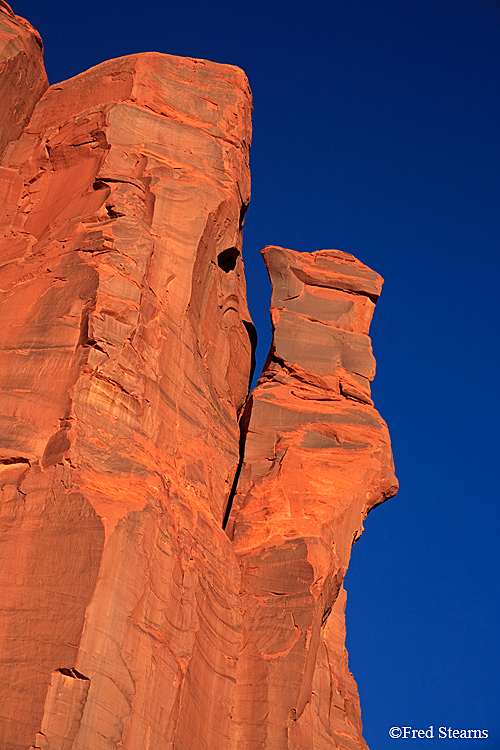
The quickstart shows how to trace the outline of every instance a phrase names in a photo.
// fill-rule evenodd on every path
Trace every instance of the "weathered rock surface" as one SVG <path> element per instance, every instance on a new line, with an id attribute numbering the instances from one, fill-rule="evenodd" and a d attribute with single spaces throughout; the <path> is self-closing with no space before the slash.
<path id="1" fill-rule="evenodd" d="M 247 401 L 256 336 L 247 309 L 241 251 L 241 229 L 249 199 L 250 93 L 245 75 L 235 67 L 149 52 L 113 60 L 47 89 L 36 32 L 0 0 L 2 84 L 7 92 L 0 179 L 0 750 L 112 750 L 212 750 L 364 748 L 356 688 L 345 657 L 342 583 L 353 542 L 369 509 L 396 491 L 388 433 L 369 396 L 374 364 L 367 332 L 382 279 L 349 255 L 332 250 L 306 255 L 271 247 L 264 252 L 273 285 L 274 344 L 261 380 Z"/>
<path id="2" fill-rule="evenodd" d="M 351 750 L 363 747 L 357 689 L 347 664 L 344 617 L 345 595 L 342 584 L 348 566 L 352 544 L 359 538 L 367 512 L 394 494 L 397 488 L 387 427 L 372 405 L 369 384 L 376 370 L 367 332 L 383 279 L 350 255 L 332 249 L 306 254 L 269 246 L 263 252 L 273 287 L 271 310 L 274 333 L 273 343 L 264 371 L 246 406 L 243 422 L 246 439 L 244 459 L 227 529 L 241 566 L 241 605 L 243 609 L 243 645 L 237 668 L 239 725 L 235 733 L 237 748 L 343 748 Z"/>
<path id="3" fill-rule="evenodd" d="M 246 306 L 240 249 L 242 217 L 249 199 L 250 92 L 243 72 L 232 67 L 147 53 L 112 61 L 47 90 L 20 139 L 8 143 L 1 162 L 12 200 L 2 207 L 0 333 L 2 526 L 1 541 L 2 612 L 0 655 L 1 748 L 27 748 L 41 729 L 49 748 L 69 746 L 59 727 L 71 727 L 73 748 L 167 747 L 175 735 L 184 746 L 215 747 L 212 736 L 225 733 L 231 706 L 220 707 L 236 661 L 241 619 L 238 608 L 239 568 L 221 524 L 239 457 L 238 413 L 246 400 L 250 376 L 252 327 Z M 75 668 L 91 681 L 87 697 L 74 687 L 71 698 L 49 683 L 62 680 L 58 669 Z M 65 675 L 69 687 L 79 681 Z"/>
<path id="4" fill-rule="evenodd" d="M 43 64 L 43 45 L 39 34 L 26 20 L 14 14 L 11 8 L 4 0 L 0 0 L 0 154 L 7 142 L 20 136 L 32 113 L 34 107 L 48 86 L 47 78 Z M 8 198 L 3 189 L 3 176 L 0 171 L 0 205 Z"/>

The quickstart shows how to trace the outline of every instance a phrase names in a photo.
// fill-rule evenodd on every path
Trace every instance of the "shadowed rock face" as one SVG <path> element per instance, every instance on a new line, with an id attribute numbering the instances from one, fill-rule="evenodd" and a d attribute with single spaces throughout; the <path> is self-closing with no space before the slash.
<path id="1" fill-rule="evenodd" d="M 231 66 L 149 52 L 113 60 L 47 89 L 38 34 L 0 0 L 0 54 L 3 151 L 0 171 L 0 750 L 27 750 L 30 746 L 54 750 L 175 750 L 362 748 L 359 702 L 345 655 L 342 582 L 353 542 L 369 509 L 395 492 L 389 437 L 368 395 L 375 368 L 367 332 L 382 279 L 350 256 L 333 250 L 307 254 L 267 247 L 265 254 L 273 285 L 274 343 L 261 380 L 248 400 L 255 335 L 247 309 L 241 251 L 241 229 L 249 198 L 250 92 L 243 72 Z"/>

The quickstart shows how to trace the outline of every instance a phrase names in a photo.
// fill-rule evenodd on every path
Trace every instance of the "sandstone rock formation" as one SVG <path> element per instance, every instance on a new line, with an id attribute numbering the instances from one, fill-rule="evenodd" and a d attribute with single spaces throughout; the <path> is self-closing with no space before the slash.
<path id="1" fill-rule="evenodd" d="M 242 222 L 249 199 L 250 93 L 245 75 L 236 67 L 148 52 L 113 60 L 47 89 L 38 34 L 0 0 L 2 115 L 0 185 L 0 750 L 112 750 L 213 750 L 363 748 L 358 698 L 345 653 L 342 582 L 352 546 L 368 510 L 396 491 L 388 434 L 368 395 L 374 364 L 367 332 L 382 279 L 349 255 L 335 251 L 303 254 L 271 247 L 264 252 L 273 285 L 274 343 L 262 377 L 248 400 L 256 336 L 247 309 L 241 251 Z"/>
<path id="2" fill-rule="evenodd" d="M 0 0 L 0 154 L 8 142 L 19 137 L 28 122 L 34 107 L 48 86 L 48 82 L 43 63 L 43 45 L 39 34 L 26 20 L 14 14 L 11 8 L 4 0 Z M 0 201 L 5 200 L 2 190 L 0 194 Z M 0 190 L 2 189 L 3 178 L 0 183 Z"/>
<path id="3" fill-rule="evenodd" d="M 241 715 L 237 748 L 350 748 L 363 747 L 357 687 L 348 669 L 344 627 L 345 593 L 342 586 L 352 546 L 362 532 L 364 518 L 372 508 L 394 494 L 397 488 L 387 427 L 372 405 L 369 386 L 376 369 L 367 332 L 383 279 L 349 254 L 331 250 L 304 254 L 269 246 L 263 251 L 273 288 L 271 310 L 274 333 L 273 344 L 261 378 L 249 399 L 241 422 L 245 438 L 244 459 L 227 528 L 241 567 L 241 598 L 243 613 L 243 645 L 237 666 L 238 704 Z M 255 691 L 256 676 L 261 689 Z"/>

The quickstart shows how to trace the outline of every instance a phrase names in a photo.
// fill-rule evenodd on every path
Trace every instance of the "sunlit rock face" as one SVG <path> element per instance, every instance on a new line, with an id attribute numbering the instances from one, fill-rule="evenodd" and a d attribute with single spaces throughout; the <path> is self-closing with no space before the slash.
<path id="1" fill-rule="evenodd" d="M 396 491 L 387 430 L 368 396 L 374 365 L 367 332 L 382 279 L 349 255 L 333 251 L 305 254 L 271 247 L 264 252 L 273 285 L 274 344 L 260 382 L 248 399 L 256 336 L 247 309 L 241 250 L 242 223 L 248 202 L 251 95 L 245 75 L 236 67 L 148 52 L 106 62 L 72 79 L 47 88 L 38 34 L 0 0 L 1 143 L 0 197 L 0 750 L 134 750 L 363 748 L 359 704 L 345 654 L 342 582 L 352 545 L 370 508 Z"/>
<path id="2" fill-rule="evenodd" d="M 3 204 L 1 232 L 1 473 L 3 488 L 2 564 L 3 595 L 1 704 L 8 715 L 0 730 L 2 748 L 30 747 L 39 729 L 51 747 L 59 747 L 61 726 L 70 727 L 72 747 L 100 748 L 119 741 L 132 748 L 164 747 L 166 741 L 190 742 L 193 730 L 211 747 L 213 732 L 225 731 L 231 706 L 220 703 L 234 672 L 241 627 L 238 605 L 239 567 L 221 523 L 239 459 L 238 416 L 248 393 L 252 354 L 241 254 L 241 220 L 249 199 L 250 93 L 245 76 L 237 68 L 154 53 L 113 60 L 46 91 L 20 138 L 7 145 L 0 165 L 10 201 Z M 91 681 L 84 702 L 80 690 L 73 699 L 48 689 L 55 669 L 75 667 Z M 78 686 L 78 679 L 64 674 L 56 678 Z M 69 711 L 75 716 L 61 723 L 59 714 Z"/>
<path id="3" fill-rule="evenodd" d="M 39 33 L 24 19 L 15 15 L 11 8 L 4 0 L 0 0 L 0 154 L 8 142 L 19 137 L 28 121 L 36 104 L 49 85 L 43 63 L 43 46 Z M 7 199 L 3 174 L 0 172 L 0 204 Z"/>
<path id="4" fill-rule="evenodd" d="M 352 256 L 335 250 L 301 253 L 270 246 L 263 251 L 273 288 L 271 310 L 274 338 L 264 372 L 249 399 L 243 419 L 246 438 L 243 464 L 227 528 L 241 567 L 241 605 L 243 609 L 243 646 L 238 662 L 238 727 L 235 731 L 237 748 L 363 748 L 357 687 L 347 666 L 344 617 L 345 595 L 342 584 L 348 566 L 352 544 L 360 537 L 365 517 L 372 508 L 394 494 L 397 488 L 387 427 L 373 406 L 369 385 L 376 371 L 368 331 L 383 279 Z"/>

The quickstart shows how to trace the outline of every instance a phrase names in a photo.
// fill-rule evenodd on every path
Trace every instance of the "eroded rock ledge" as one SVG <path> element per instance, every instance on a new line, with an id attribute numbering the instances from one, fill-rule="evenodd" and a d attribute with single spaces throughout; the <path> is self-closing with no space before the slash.
<path id="1" fill-rule="evenodd" d="M 300 253 L 273 247 L 264 251 L 273 286 L 273 346 L 259 383 L 247 399 L 256 337 L 247 308 L 241 250 L 243 218 L 248 204 L 251 95 L 245 75 L 236 67 L 148 52 L 107 62 L 48 89 L 37 32 L 0 0 L 0 104 L 2 117 L 0 183 L 0 750 L 112 750 L 192 750 L 363 749 L 358 696 L 345 653 L 343 577 L 367 512 L 397 490 L 387 428 L 373 407 L 368 386 L 375 369 L 367 330 L 382 280 L 353 257 L 338 251 Z"/>

